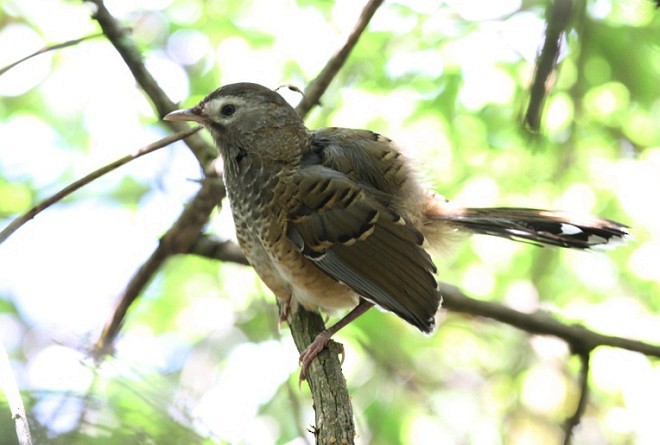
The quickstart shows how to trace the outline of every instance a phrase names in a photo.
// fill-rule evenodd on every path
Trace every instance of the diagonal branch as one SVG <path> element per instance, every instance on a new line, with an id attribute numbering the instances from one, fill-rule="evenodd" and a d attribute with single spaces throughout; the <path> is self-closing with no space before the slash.
<path id="1" fill-rule="evenodd" d="M 348 37 L 346 42 L 334 56 L 330 59 L 322 70 L 315 79 L 311 81 L 305 90 L 302 100 L 297 106 L 296 110 L 301 117 L 305 117 L 312 107 L 318 104 L 322 96 L 331 82 L 343 66 L 349 55 L 357 43 L 377 9 L 382 4 L 384 0 L 369 0 L 363 9 L 359 18 L 353 30 Z"/>
<path id="2" fill-rule="evenodd" d="M 324 350 L 320 353 L 307 370 L 307 379 L 314 403 L 315 419 L 314 432 L 317 444 L 333 443 L 342 444 L 354 444 L 355 428 L 351 399 L 338 357 L 343 347 L 336 342 L 331 341 Z M 290 318 L 290 327 L 292 336 L 299 351 L 304 351 L 307 347 L 325 327 L 322 319 L 318 313 L 302 310 L 301 306 Z"/>
<path id="3" fill-rule="evenodd" d="M 102 32 L 96 34 L 88 35 L 83 37 L 63 42 L 45 47 L 35 52 L 0 69 L 0 75 L 4 74 L 11 69 L 28 60 L 42 54 L 52 51 L 76 45 L 86 40 L 87 40 L 103 36 Z"/>
<path id="4" fill-rule="evenodd" d="M 236 263 L 245 265 L 249 265 L 249 263 L 238 245 L 230 241 L 223 241 L 211 235 L 201 234 L 191 247 L 189 254 L 190 253 L 203 257 L 210 258 L 220 259 L 223 261 Z"/>
<path id="5" fill-rule="evenodd" d="M 77 180 L 65 187 L 51 196 L 40 202 L 25 213 L 14 220 L 0 232 L 0 245 L 17 230 L 44 210 L 100 177 L 136 159 L 166 146 L 199 131 L 202 127 L 195 127 L 186 131 L 165 137 L 158 141 L 148 145 L 105 166 L 100 168 Z"/>
<path id="6" fill-rule="evenodd" d="M 100 25 L 106 37 L 113 45 L 122 58 L 137 82 L 152 102 L 160 118 L 177 108 L 176 104 L 169 98 L 146 68 L 139 50 L 128 36 L 128 31 L 111 14 L 105 6 L 103 0 L 86 0 L 95 6 L 93 17 Z M 206 168 L 217 156 L 217 150 L 198 136 L 187 138 L 186 142 L 198 160 L 202 168 Z M 188 126 L 180 122 L 165 122 L 174 132 L 184 131 Z"/>
<path id="7" fill-rule="evenodd" d="M 154 78 L 145 67 L 141 53 L 129 37 L 127 28 L 123 27 L 111 14 L 106 7 L 103 0 L 85 0 L 94 5 L 95 9 L 92 16 L 100 25 L 104 35 L 113 45 L 122 58 L 137 82 L 151 100 L 157 111 L 161 117 L 175 109 L 176 105 L 164 92 L 158 85 Z"/>

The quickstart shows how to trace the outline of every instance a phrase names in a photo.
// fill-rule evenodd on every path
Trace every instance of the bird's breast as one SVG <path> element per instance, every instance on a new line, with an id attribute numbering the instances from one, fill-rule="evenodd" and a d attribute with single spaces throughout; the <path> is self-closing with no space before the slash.
<path id="1" fill-rule="evenodd" d="M 252 163 L 238 168 L 225 168 L 225 181 L 239 243 L 246 256 L 258 274 L 279 299 L 286 300 L 291 299 L 311 310 L 321 309 L 330 310 L 354 306 L 357 302 L 357 295 L 346 286 L 332 279 L 301 254 L 286 235 L 288 216 L 293 208 L 299 205 L 294 173 L 280 167 L 276 172 Z"/>

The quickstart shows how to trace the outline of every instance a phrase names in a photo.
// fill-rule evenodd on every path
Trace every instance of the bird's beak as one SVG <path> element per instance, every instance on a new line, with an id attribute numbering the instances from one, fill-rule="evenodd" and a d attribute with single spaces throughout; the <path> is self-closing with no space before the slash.
<path id="1" fill-rule="evenodd" d="M 170 121 L 193 121 L 197 122 L 204 123 L 209 120 L 205 113 L 202 112 L 198 106 L 193 108 L 183 109 L 174 111 L 164 116 L 163 120 Z"/>

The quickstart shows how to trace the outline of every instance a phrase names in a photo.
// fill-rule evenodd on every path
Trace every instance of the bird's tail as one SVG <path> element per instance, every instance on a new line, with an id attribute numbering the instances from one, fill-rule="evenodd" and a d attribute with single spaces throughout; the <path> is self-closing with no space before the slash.
<path id="1" fill-rule="evenodd" d="M 626 226 L 617 222 L 592 216 L 583 216 L 559 211 L 518 208 L 448 208 L 443 206 L 442 211 L 429 214 L 430 220 L 439 220 L 464 231 L 501 237 L 541 245 L 549 245 L 577 249 L 608 248 L 624 243 L 629 236 Z"/>

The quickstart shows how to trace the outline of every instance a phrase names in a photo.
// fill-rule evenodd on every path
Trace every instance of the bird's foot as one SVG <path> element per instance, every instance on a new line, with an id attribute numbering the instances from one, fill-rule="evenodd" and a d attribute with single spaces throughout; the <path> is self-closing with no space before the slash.
<path id="1" fill-rule="evenodd" d="M 318 334 L 314 341 L 300 354 L 299 361 L 301 364 L 301 370 L 299 383 L 307 379 L 307 371 L 310 365 L 318 355 L 328 344 L 334 332 L 333 330 L 325 330 Z M 345 356 L 344 346 L 339 343 L 335 343 L 339 345 L 339 353 L 341 356 L 341 363 L 343 364 Z"/>

